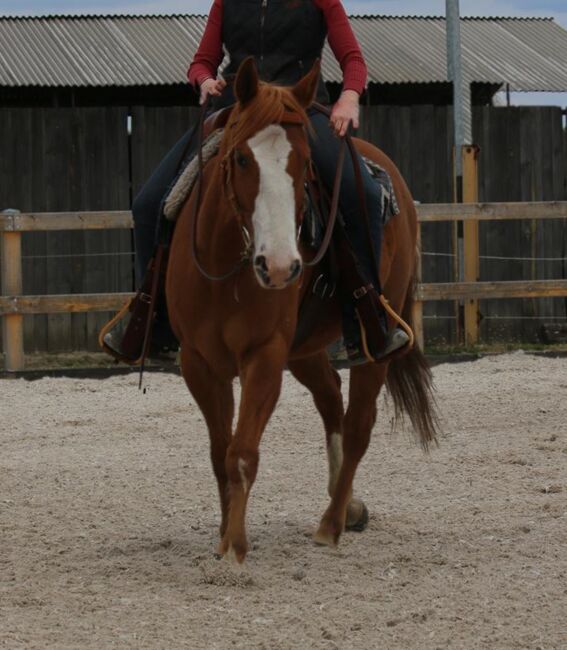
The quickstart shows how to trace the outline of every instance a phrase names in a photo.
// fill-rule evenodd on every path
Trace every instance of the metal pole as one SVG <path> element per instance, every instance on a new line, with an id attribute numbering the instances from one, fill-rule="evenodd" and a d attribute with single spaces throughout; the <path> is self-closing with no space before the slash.
<path id="1" fill-rule="evenodd" d="M 462 202 L 462 172 L 463 168 L 461 152 L 462 148 L 465 144 L 465 96 L 470 94 L 464 92 L 462 69 L 460 28 L 460 15 L 459 0 L 446 0 L 447 59 L 448 77 L 453 84 L 454 130 L 455 152 L 455 168 L 457 180 L 457 201 Z"/>
<path id="2" fill-rule="evenodd" d="M 470 80 L 463 79 L 461 36 L 460 11 L 459 0 L 446 0 L 447 63 L 448 77 L 453 85 L 454 141 L 454 198 L 457 203 L 462 203 L 464 195 L 463 187 L 466 182 L 463 178 L 463 158 L 466 154 L 465 145 L 472 143 L 472 109 Z M 455 223 L 453 230 L 453 238 L 456 255 L 455 273 L 459 281 L 464 281 L 465 275 L 465 259 L 464 230 L 463 223 Z M 461 339 L 465 329 L 465 307 L 464 302 L 455 303 L 455 309 L 457 320 L 457 340 Z"/>

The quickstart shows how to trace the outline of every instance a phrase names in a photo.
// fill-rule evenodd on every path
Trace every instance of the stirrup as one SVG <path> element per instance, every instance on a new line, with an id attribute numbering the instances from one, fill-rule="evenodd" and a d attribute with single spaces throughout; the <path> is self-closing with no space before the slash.
<path id="1" fill-rule="evenodd" d="M 383 294 L 379 294 L 379 299 L 382 306 L 397 324 L 394 328 L 385 333 L 385 344 L 382 349 L 378 354 L 374 355 L 370 352 L 366 329 L 361 319 L 359 317 L 359 323 L 361 335 L 362 350 L 366 359 L 370 362 L 381 362 L 387 360 L 395 354 L 403 351 L 408 352 L 413 348 L 415 341 L 415 336 L 410 326 L 393 310 L 388 301 Z"/>
<path id="2" fill-rule="evenodd" d="M 99 346 L 108 354 L 113 357 L 116 361 L 120 361 L 132 366 L 140 365 L 142 358 L 141 349 L 139 355 L 135 358 L 126 355 L 121 348 L 123 334 L 120 333 L 118 329 L 119 325 L 128 315 L 131 311 L 131 306 L 135 298 L 131 298 L 125 305 L 100 331 L 98 339 Z"/>
<path id="3" fill-rule="evenodd" d="M 140 347 L 139 352 L 135 358 L 126 354 L 122 348 L 125 330 L 121 332 L 120 323 L 127 317 L 134 299 L 132 299 L 104 326 L 99 334 L 99 344 L 103 350 L 117 361 L 123 362 L 132 366 L 139 366 L 142 362 L 143 340 L 140 340 Z M 173 345 L 173 341 L 161 342 L 162 337 L 157 340 L 155 336 L 150 342 L 147 358 L 152 361 L 167 365 L 177 363 L 178 345 Z"/>

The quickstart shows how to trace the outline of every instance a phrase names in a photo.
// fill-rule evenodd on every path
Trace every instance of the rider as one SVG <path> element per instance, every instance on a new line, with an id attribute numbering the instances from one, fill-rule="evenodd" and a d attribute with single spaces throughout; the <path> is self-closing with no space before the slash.
<path id="1" fill-rule="evenodd" d="M 235 100 L 231 86 L 217 71 L 227 51 L 228 63 L 223 72 L 225 78 L 232 79 L 244 59 L 253 55 L 260 79 L 282 85 L 294 85 L 309 71 L 316 60 L 321 58 L 326 37 L 344 75 L 341 95 L 332 108 L 330 120 L 320 112 L 308 111 L 313 132 L 310 137 L 312 159 L 325 185 L 332 189 L 340 138 L 344 136 L 350 124 L 356 129 L 359 125 L 359 98 L 366 85 L 367 68 L 360 48 L 340 0 L 214 0 L 201 42 L 188 71 L 188 79 L 200 95 L 201 105 L 212 97 L 215 110 L 233 104 Z M 139 287 L 153 253 L 156 239 L 156 224 L 161 213 L 164 199 L 183 162 L 195 154 L 197 138 L 193 129 L 184 135 L 162 161 L 135 199 L 132 207 L 136 250 L 136 280 Z M 368 230 L 362 218 L 352 160 L 346 155 L 339 197 L 339 205 L 347 236 L 356 253 L 364 286 L 372 285 L 379 290 L 378 267 L 368 245 Z M 378 256 L 381 245 L 381 189 L 362 163 L 361 167 L 367 210 L 380 216 L 371 220 L 375 251 Z M 355 322 L 354 307 L 346 305 L 348 317 L 343 319 L 347 352 L 352 362 L 365 360 L 359 327 Z M 375 324 L 384 334 L 384 348 L 375 354 L 376 358 L 404 346 L 408 340 L 407 333 L 397 328 L 387 331 L 385 314 L 380 313 Z M 158 312 L 152 337 L 157 346 L 173 347 L 165 309 Z M 108 347 L 120 352 L 120 336 L 112 329 L 104 339 Z M 322 77 L 319 82 L 316 101 L 329 105 L 329 96 Z"/>

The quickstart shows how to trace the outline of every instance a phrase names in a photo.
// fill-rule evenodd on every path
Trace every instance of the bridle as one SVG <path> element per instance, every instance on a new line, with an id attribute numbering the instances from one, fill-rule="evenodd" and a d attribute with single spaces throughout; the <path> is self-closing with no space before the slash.
<path id="1" fill-rule="evenodd" d="M 200 262 L 197 251 L 198 210 L 201 202 L 203 170 L 202 146 L 204 131 L 204 121 L 209 102 L 205 102 L 201 109 L 198 127 L 198 174 L 195 200 L 192 213 L 192 258 L 199 272 L 208 280 L 217 282 L 227 280 L 236 274 L 250 262 L 252 258 L 254 244 L 253 239 L 245 225 L 244 215 L 234 188 L 233 177 L 234 156 L 236 151 L 236 146 L 231 146 L 221 160 L 221 165 L 229 202 L 240 225 L 244 246 L 238 262 L 226 273 L 219 275 L 210 274 Z M 313 267 L 320 263 L 327 251 L 330 244 L 337 215 L 340 186 L 345 155 L 345 143 L 348 147 L 353 163 L 360 203 L 367 218 L 368 223 L 362 180 L 359 163 L 350 134 L 348 132 L 340 142 L 330 209 L 324 237 L 318 252 L 313 259 L 303 262 L 304 266 Z M 303 119 L 298 113 L 291 111 L 285 111 L 279 121 L 280 124 L 303 124 Z M 313 103 L 312 108 L 330 117 L 330 111 L 321 104 Z"/>

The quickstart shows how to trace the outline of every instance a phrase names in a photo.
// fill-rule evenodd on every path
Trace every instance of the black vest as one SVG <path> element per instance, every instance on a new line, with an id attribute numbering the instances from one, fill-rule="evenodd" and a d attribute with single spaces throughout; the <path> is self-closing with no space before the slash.
<path id="1" fill-rule="evenodd" d="M 223 12 L 222 39 L 229 56 L 229 63 L 224 72 L 224 76 L 228 79 L 236 73 L 241 62 L 250 55 L 254 56 L 261 80 L 287 86 L 293 85 L 307 73 L 317 58 L 321 58 L 327 31 L 324 15 L 315 5 L 312 0 L 223 0 Z M 329 103 L 329 97 L 323 80 L 321 77 L 316 100 L 322 103 Z M 234 101 L 231 90 L 227 89 L 219 104 L 226 105 Z"/>

